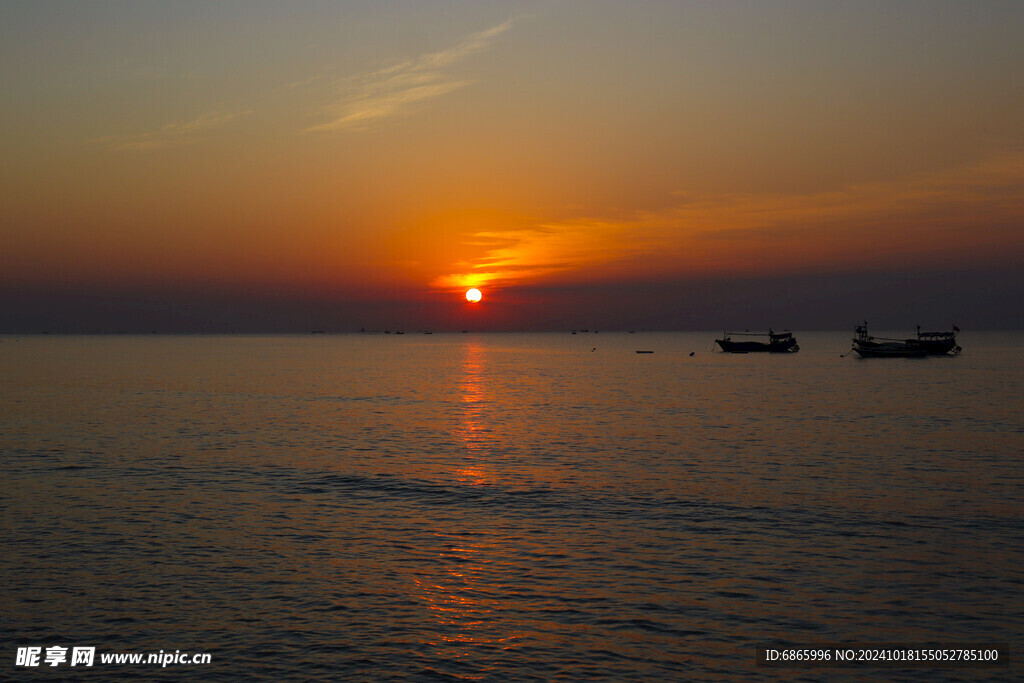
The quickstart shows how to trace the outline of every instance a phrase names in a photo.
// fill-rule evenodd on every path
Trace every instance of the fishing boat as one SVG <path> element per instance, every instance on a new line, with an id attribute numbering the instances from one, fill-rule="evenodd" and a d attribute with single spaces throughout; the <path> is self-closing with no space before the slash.
<path id="1" fill-rule="evenodd" d="M 952 326 L 952 331 L 946 332 L 922 332 L 919 324 L 917 327 L 917 341 L 925 348 L 927 355 L 958 355 L 963 349 L 957 344 L 956 333 L 960 331 L 956 325 Z"/>
<path id="2" fill-rule="evenodd" d="M 876 337 L 869 335 L 867 328 L 867 323 L 855 326 L 855 336 L 853 340 L 853 351 L 863 358 L 874 357 L 924 357 L 928 355 L 927 349 L 918 339 L 902 339 Z"/>
<path id="3" fill-rule="evenodd" d="M 776 333 L 770 329 L 767 333 L 761 332 L 723 332 L 723 339 L 716 339 L 715 342 L 723 351 L 731 353 L 749 353 L 753 352 L 790 353 L 799 351 L 799 347 L 791 332 L 787 331 Z M 732 339 L 736 336 L 740 339 Z"/>

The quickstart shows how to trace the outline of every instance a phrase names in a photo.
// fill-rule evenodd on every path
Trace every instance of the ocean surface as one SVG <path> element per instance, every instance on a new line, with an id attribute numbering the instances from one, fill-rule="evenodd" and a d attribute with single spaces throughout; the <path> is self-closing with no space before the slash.
<path id="1" fill-rule="evenodd" d="M 848 355 L 851 333 L 797 333 L 802 351 L 788 355 L 712 353 L 713 333 L 566 334 L 456 334 L 252 336 L 0 336 L 0 577 L 0 678 L 291 680 L 819 680 L 840 670 L 765 669 L 755 663 L 755 647 L 768 643 L 1009 643 L 1018 659 L 1024 636 L 1024 333 L 961 333 L 959 358 L 861 359 Z M 96 647 L 94 669 L 16 665 L 18 647 Z M 860 670 L 855 675 L 904 680 L 1008 680 L 1023 671 L 1016 662 L 1001 670 Z M 99 653 L 155 653 L 210 653 L 209 665 L 100 665 Z"/>

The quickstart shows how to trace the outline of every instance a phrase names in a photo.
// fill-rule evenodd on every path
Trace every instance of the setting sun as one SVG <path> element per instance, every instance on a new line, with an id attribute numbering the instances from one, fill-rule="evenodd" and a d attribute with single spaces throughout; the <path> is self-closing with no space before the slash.
<path id="1" fill-rule="evenodd" d="M 466 291 L 465 298 L 466 296 L 467 301 L 474 303 L 478 302 L 482 299 L 482 295 L 479 289 L 473 288 Z"/>

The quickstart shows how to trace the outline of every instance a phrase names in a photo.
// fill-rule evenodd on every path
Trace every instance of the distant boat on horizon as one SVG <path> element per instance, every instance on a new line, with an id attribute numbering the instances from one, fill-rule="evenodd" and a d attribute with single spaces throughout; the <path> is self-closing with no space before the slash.
<path id="1" fill-rule="evenodd" d="M 926 349 L 917 339 L 903 339 L 875 337 L 868 333 L 866 321 L 855 327 L 855 336 L 852 341 L 852 350 L 862 358 L 907 357 L 923 358 L 929 354 Z"/>
<path id="2" fill-rule="evenodd" d="M 784 331 L 776 334 L 770 327 L 768 332 L 723 332 L 723 339 L 716 339 L 715 342 L 724 352 L 733 353 L 767 352 L 772 353 L 793 353 L 800 350 L 797 341 L 790 331 Z M 748 339 L 733 340 L 733 336 L 749 338 Z"/>
<path id="3" fill-rule="evenodd" d="M 963 350 L 957 343 L 956 334 L 960 329 L 954 325 L 951 332 L 921 332 L 920 326 L 917 327 L 917 337 L 904 339 L 877 337 L 869 335 L 866 321 L 855 327 L 852 350 L 862 357 L 925 357 L 929 355 L 957 355 Z"/>

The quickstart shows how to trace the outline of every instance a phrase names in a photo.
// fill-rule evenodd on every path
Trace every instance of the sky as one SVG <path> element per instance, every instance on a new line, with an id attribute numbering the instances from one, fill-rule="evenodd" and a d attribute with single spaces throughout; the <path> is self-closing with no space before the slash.
<path id="1" fill-rule="evenodd" d="M 706 329 L 745 328 L 845 329 L 864 319 L 890 327 L 1024 329 L 1024 3 L 1013 1 L 696 2 L 656 0 L 392 1 L 0 0 L 0 332 L 221 331 L 258 332 L 379 329 Z M 483 301 L 469 305 L 462 294 L 471 286 L 483 291 Z"/>

